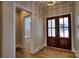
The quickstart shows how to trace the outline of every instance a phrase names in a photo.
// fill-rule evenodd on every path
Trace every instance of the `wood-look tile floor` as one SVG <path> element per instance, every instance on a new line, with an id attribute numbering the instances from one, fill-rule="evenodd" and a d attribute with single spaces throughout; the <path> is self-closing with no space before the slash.
<path id="1" fill-rule="evenodd" d="M 31 54 L 27 51 L 18 50 L 17 48 L 16 52 L 16 57 L 19 58 L 75 58 L 75 56 L 74 52 L 64 50 L 60 49 L 53 48 L 47 47 L 44 48 L 38 52 L 34 54 Z"/>

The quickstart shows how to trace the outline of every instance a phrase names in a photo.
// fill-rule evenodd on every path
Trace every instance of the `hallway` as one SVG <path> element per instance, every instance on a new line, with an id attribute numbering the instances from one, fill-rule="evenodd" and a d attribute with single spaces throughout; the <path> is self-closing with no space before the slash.
<path id="1" fill-rule="evenodd" d="M 74 52 L 69 51 L 67 50 L 68 51 L 59 49 L 48 47 L 44 47 L 44 48 L 35 54 L 31 55 L 33 54 L 31 54 L 27 51 L 17 50 L 16 55 L 17 58 L 75 58 L 75 56 Z"/>

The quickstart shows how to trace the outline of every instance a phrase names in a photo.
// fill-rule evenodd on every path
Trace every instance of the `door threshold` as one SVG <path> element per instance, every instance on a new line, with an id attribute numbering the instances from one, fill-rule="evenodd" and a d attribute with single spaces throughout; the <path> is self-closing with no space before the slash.
<path id="1" fill-rule="evenodd" d="M 72 52 L 75 53 L 71 50 L 69 50 L 60 48 L 48 46 L 47 47 L 55 49 L 63 50 L 64 51 Z"/>

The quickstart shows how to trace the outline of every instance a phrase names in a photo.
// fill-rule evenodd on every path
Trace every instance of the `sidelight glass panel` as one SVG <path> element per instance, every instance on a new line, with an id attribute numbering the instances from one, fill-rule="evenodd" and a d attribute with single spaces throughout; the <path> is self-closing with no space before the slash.
<path id="1" fill-rule="evenodd" d="M 55 27 L 55 19 L 52 19 L 52 27 Z"/>
<path id="2" fill-rule="evenodd" d="M 63 18 L 59 18 L 59 26 L 62 27 L 64 26 L 63 22 Z"/>
<path id="3" fill-rule="evenodd" d="M 55 28 L 53 28 L 52 31 L 52 37 L 55 37 Z"/>
<path id="4" fill-rule="evenodd" d="M 26 39 L 28 37 L 30 37 L 31 33 L 31 17 L 30 16 L 26 16 L 24 19 L 25 21 L 24 20 L 25 24 L 25 35 Z"/>
<path id="5" fill-rule="evenodd" d="M 64 32 L 63 28 L 60 28 L 60 37 L 64 37 Z"/>
<path id="6" fill-rule="evenodd" d="M 64 28 L 64 37 L 69 37 L 69 33 L 68 28 Z"/>
<path id="7" fill-rule="evenodd" d="M 51 37 L 51 29 L 48 29 L 48 37 Z"/>
<path id="8" fill-rule="evenodd" d="M 48 27 L 51 27 L 51 20 L 48 20 Z"/>
<path id="9" fill-rule="evenodd" d="M 68 17 L 65 17 L 64 20 L 64 27 L 68 27 Z"/>

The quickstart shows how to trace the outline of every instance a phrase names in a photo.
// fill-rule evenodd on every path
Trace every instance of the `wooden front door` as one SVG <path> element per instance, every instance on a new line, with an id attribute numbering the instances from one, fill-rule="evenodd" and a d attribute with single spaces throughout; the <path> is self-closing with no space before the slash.
<path id="1" fill-rule="evenodd" d="M 55 17 L 47 18 L 47 45 L 49 46 L 61 48 L 66 49 L 71 49 L 71 23 L 70 14 L 66 15 L 58 16 Z"/>

